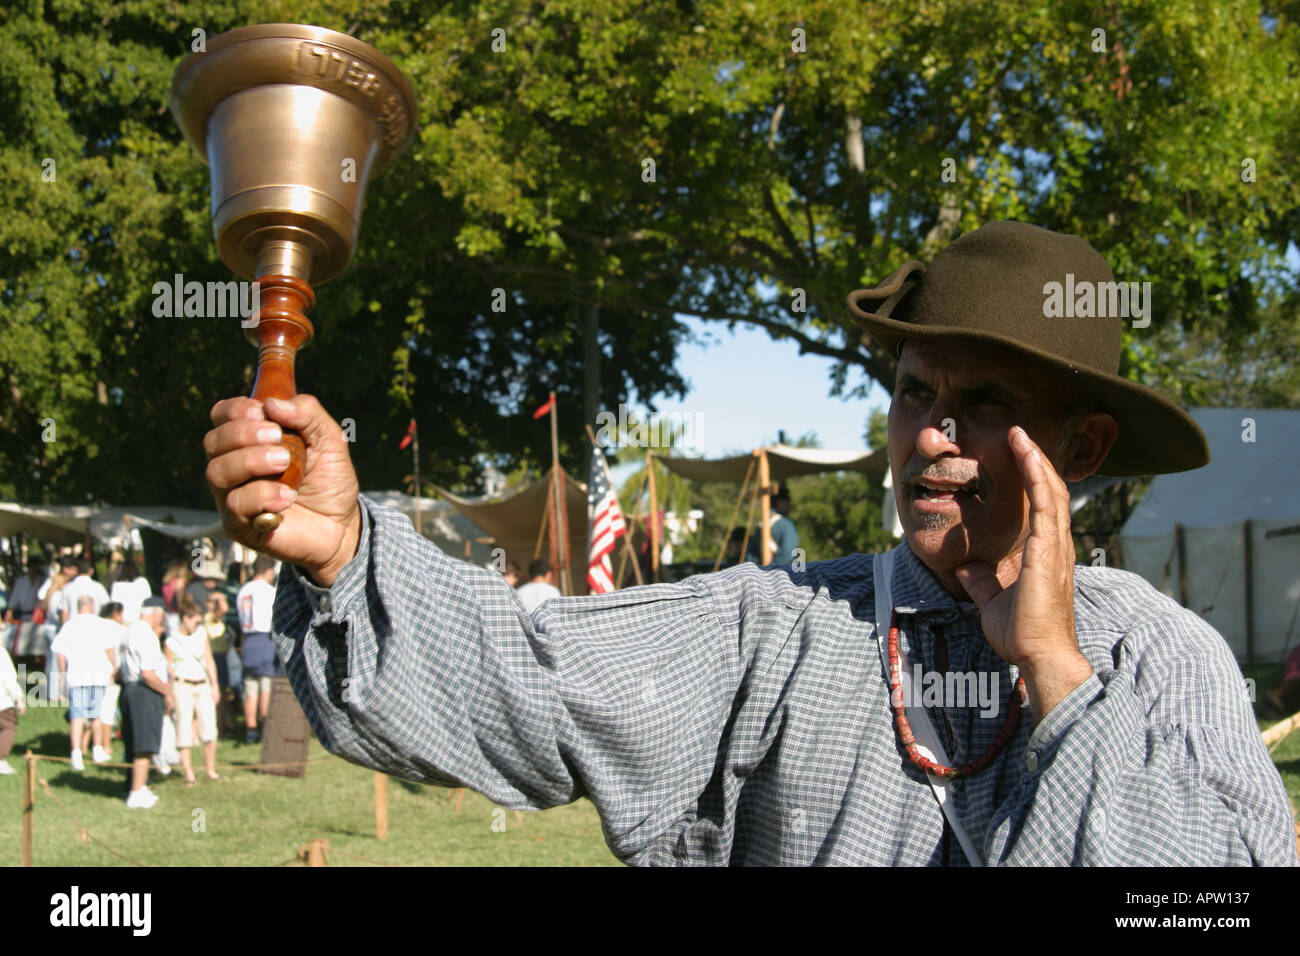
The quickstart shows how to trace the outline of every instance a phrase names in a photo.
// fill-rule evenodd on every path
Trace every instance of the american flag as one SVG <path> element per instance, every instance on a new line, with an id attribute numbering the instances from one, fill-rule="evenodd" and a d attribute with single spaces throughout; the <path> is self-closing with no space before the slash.
<path id="1" fill-rule="evenodd" d="M 612 575 L 611 555 L 618 537 L 625 534 L 626 528 L 603 453 L 597 447 L 592 454 L 588 486 L 589 546 L 589 558 L 587 578 L 590 593 L 604 593 L 616 590 Z"/>

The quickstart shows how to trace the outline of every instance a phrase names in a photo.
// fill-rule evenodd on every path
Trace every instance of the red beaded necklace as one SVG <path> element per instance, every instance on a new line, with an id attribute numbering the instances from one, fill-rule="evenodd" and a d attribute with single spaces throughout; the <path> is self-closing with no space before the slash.
<path id="1" fill-rule="evenodd" d="M 888 638 L 891 702 L 898 734 L 911 762 L 924 772 L 952 779 L 972 775 L 986 768 L 1013 737 L 1018 726 L 1022 704 L 1027 703 L 1027 691 L 1022 677 L 1017 678 L 1015 692 L 1009 700 L 1008 711 L 1003 726 L 990 746 L 982 756 L 959 767 L 945 766 L 927 758 L 920 753 L 906 715 L 901 688 L 901 667 L 898 647 L 899 631 L 896 622 L 896 614 L 892 614 Z"/>

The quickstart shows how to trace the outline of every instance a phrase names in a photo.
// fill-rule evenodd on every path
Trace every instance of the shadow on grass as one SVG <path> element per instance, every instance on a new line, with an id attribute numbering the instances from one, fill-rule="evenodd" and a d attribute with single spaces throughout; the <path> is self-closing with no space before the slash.
<path id="1" fill-rule="evenodd" d="M 35 753 L 61 757 L 68 757 L 70 748 L 70 740 L 67 732 L 48 731 L 35 737 L 15 742 L 12 751 L 12 755 L 21 758 L 28 748 Z M 21 722 L 19 726 L 21 732 Z"/>
<path id="2" fill-rule="evenodd" d="M 54 766 L 61 766 L 59 770 L 44 773 L 44 777 L 53 789 L 68 789 L 91 795 L 122 797 L 126 794 L 125 771 L 113 769 L 91 774 L 75 772 L 64 765 L 44 764 L 47 769 Z"/>

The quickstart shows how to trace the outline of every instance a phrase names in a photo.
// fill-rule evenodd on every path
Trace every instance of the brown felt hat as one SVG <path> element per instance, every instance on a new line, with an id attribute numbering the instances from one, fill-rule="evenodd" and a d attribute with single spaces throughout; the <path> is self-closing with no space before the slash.
<path id="1" fill-rule="evenodd" d="M 992 222 L 955 240 L 928 267 L 913 259 L 876 287 L 857 290 L 848 296 L 848 309 L 854 321 L 890 352 L 898 356 L 903 340 L 966 340 L 1001 346 L 1056 369 L 1117 420 L 1120 434 L 1098 473 L 1118 477 L 1180 472 L 1202 467 L 1211 459 L 1204 433 L 1187 412 L 1161 393 L 1117 375 L 1125 318 L 1117 314 L 1102 316 L 1088 313 L 1118 311 L 1111 305 L 1096 306 L 1105 296 L 1081 298 L 1077 309 L 1069 292 L 1089 288 L 1080 283 L 1114 283 L 1114 275 L 1102 256 L 1083 239 L 1017 221 Z M 1060 296 L 1048 283 L 1060 283 Z M 1056 303 L 1047 308 L 1050 289 Z"/>

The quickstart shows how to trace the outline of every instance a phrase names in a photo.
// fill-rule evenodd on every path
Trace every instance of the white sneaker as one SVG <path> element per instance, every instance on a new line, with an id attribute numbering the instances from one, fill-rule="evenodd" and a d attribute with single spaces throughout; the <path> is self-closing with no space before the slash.
<path id="1" fill-rule="evenodd" d="M 0 775 L 12 775 L 16 774 L 16 770 L 6 761 L 0 761 Z"/>
<path id="2" fill-rule="evenodd" d="M 111 758 L 111 754 L 103 747 L 97 746 L 93 748 L 93 762 L 99 764 L 110 762 Z"/>
<path id="3" fill-rule="evenodd" d="M 84 770 L 84 764 L 81 750 L 71 750 L 71 766 L 73 770 L 80 771 Z"/>
<path id="4" fill-rule="evenodd" d="M 147 809 L 151 808 L 156 804 L 158 800 L 157 796 L 153 794 L 143 787 L 140 790 L 132 791 L 126 799 L 126 806 L 130 809 Z"/>

